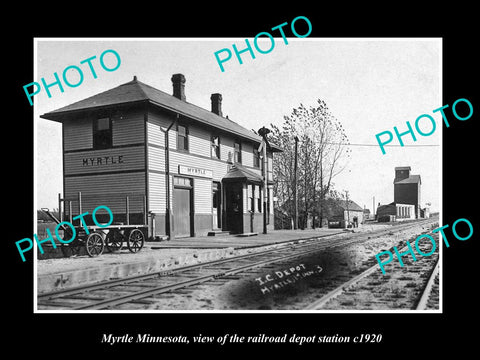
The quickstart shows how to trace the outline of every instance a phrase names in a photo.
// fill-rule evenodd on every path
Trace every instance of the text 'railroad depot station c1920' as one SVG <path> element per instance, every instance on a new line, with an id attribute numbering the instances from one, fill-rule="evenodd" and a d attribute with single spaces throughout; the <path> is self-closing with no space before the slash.
<path id="1" fill-rule="evenodd" d="M 199 236 L 221 230 L 236 233 L 260 232 L 266 229 L 273 229 L 273 153 L 282 150 L 267 141 L 265 136 L 260 136 L 222 115 L 222 94 L 211 94 L 211 111 L 186 102 L 185 77 L 181 74 L 173 74 L 173 96 L 139 81 L 135 77 L 129 82 L 59 109 L 43 114 L 42 118 L 63 123 L 63 176 L 64 198 L 71 205 L 65 208 L 65 215 L 71 218 L 80 214 L 81 207 L 94 209 L 97 205 L 109 206 L 116 222 L 148 223 L 148 238 Z M 125 198 L 129 199 L 126 207 Z"/>

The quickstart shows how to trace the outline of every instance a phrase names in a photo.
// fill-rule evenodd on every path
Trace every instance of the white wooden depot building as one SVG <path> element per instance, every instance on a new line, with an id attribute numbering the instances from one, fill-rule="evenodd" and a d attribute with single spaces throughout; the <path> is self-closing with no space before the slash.
<path id="1" fill-rule="evenodd" d="M 172 78 L 173 96 L 139 81 L 135 76 L 131 81 L 75 103 L 42 115 L 42 118 L 62 123 L 63 143 L 63 197 L 71 202 L 72 217 L 78 215 L 80 210 L 78 198 L 81 193 L 82 211 L 90 211 L 100 205 L 106 205 L 112 210 L 115 222 L 148 223 L 148 237 L 164 236 L 181 237 L 204 235 L 211 231 L 220 230 L 236 233 L 261 232 L 264 224 L 263 211 L 267 212 L 267 228 L 273 229 L 273 182 L 272 169 L 273 153 L 282 150 L 271 144 L 266 145 L 266 182 L 262 174 L 263 158 L 258 150 L 262 142 L 262 137 L 223 116 L 221 107 L 222 95 L 211 94 L 212 109 L 207 110 L 187 102 L 185 94 L 185 76 L 176 73 Z M 268 199 L 265 207 L 262 200 L 265 190 Z"/>

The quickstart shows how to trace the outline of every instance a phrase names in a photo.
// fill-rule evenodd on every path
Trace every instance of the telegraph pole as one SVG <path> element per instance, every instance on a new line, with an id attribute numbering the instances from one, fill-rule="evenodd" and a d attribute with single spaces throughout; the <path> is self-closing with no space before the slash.
<path id="1" fill-rule="evenodd" d="M 263 146 L 262 150 L 263 154 L 263 178 L 264 182 L 263 187 L 264 187 L 263 206 L 263 234 L 267 234 L 267 214 L 268 190 L 267 186 L 268 186 L 267 180 L 268 182 L 267 175 L 268 175 L 267 168 L 268 163 L 267 162 L 267 147 L 268 141 L 265 136 L 271 131 L 263 126 L 262 128 L 258 130 L 258 134 L 263 137 Z"/>
<path id="2" fill-rule="evenodd" d="M 297 230 L 298 228 L 298 204 L 297 183 L 298 161 L 298 142 L 299 140 L 297 136 L 294 137 L 295 143 L 294 164 L 294 217 L 294 229 Z"/>

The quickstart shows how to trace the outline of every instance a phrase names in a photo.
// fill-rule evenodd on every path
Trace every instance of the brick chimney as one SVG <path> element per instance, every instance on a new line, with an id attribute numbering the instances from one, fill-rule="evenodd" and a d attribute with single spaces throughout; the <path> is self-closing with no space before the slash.
<path id="1" fill-rule="evenodd" d="M 181 100 L 186 101 L 185 90 L 185 84 L 186 80 L 183 74 L 174 74 L 171 79 L 173 87 L 173 95 Z"/>
<path id="2" fill-rule="evenodd" d="M 211 111 L 216 114 L 220 116 L 224 116 L 222 114 L 221 104 L 222 106 L 222 95 L 218 93 L 216 93 L 211 95 Z"/>

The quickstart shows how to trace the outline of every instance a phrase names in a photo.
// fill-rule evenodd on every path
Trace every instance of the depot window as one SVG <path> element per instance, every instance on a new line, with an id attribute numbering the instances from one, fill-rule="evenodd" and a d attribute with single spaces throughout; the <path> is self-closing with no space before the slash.
<path id="1" fill-rule="evenodd" d="M 254 148 L 253 151 L 253 163 L 254 167 L 260 168 L 260 151 L 259 153 L 258 149 Z"/>
<path id="2" fill-rule="evenodd" d="M 211 157 L 213 158 L 220 159 L 220 140 L 219 136 L 215 136 L 215 135 L 211 137 Z"/>
<path id="3" fill-rule="evenodd" d="M 99 118 L 94 121 L 93 132 L 93 149 L 103 149 L 112 147 L 112 126 L 110 118 Z"/>
<path id="4" fill-rule="evenodd" d="M 234 146 L 234 162 L 240 163 L 242 162 L 241 153 L 241 144 L 239 141 L 235 141 Z"/>
<path id="5" fill-rule="evenodd" d="M 177 149 L 179 150 L 188 151 L 188 129 L 186 126 L 182 125 L 178 125 L 177 128 Z"/>

